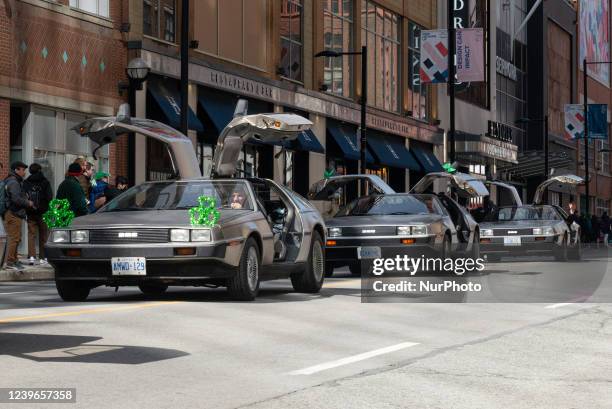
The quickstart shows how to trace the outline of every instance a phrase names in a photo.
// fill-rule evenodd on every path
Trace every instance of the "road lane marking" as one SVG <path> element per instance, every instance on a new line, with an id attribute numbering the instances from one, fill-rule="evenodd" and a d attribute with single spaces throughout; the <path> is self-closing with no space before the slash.
<path id="1" fill-rule="evenodd" d="M 139 309 L 171 304 L 181 303 L 181 301 L 165 301 L 163 302 L 156 302 L 143 304 L 114 307 L 108 307 L 96 308 L 63 312 L 16 317 L 12 317 L 0 319 L 0 324 L 5 323 L 20 321 L 34 320 L 38 319 L 51 318 L 71 316 L 91 314 L 106 312 L 111 312 L 128 310 Z"/>
<path id="2" fill-rule="evenodd" d="M 289 375 L 309 375 L 331 369 L 361 361 L 388 353 L 394 352 L 414 346 L 419 345 L 419 343 L 409 342 L 402 343 L 374 350 L 360 354 L 347 357 L 341 359 L 320 364 L 295 371 L 289 372 Z"/>
<path id="3" fill-rule="evenodd" d="M 553 309 L 560 308 L 565 306 L 583 302 L 589 298 L 588 296 L 581 296 L 583 297 L 578 297 L 573 299 L 568 302 L 554 304 L 545 306 L 544 308 L 547 309 Z"/>
<path id="4" fill-rule="evenodd" d="M 0 295 L 18 294 L 27 293 L 39 292 L 44 291 L 48 291 L 46 290 L 35 290 L 31 291 L 27 291 L 11 292 L 4 292 L 0 293 Z"/>

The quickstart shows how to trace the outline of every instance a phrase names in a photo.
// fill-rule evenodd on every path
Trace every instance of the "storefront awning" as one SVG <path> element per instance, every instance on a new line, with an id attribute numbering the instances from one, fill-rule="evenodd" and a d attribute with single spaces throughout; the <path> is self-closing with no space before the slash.
<path id="1" fill-rule="evenodd" d="M 367 143 L 377 158 L 380 164 L 398 168 L 406 168 L 417 171 L 422 171 L 421 167 L 410 152 L 406 148 L 400 138 L 396 140 L 389 137 L 369 134 L 367 137 Z"/>
<path id="2" fill-rule="evenodd" d="M 422 167 L 425 173 L 438 172 L 444 171 L 442 166 L 434 154 L 430 151 L 418 148 L 412 148 L 411 146 L 410 151 Z"/>
<path id="3" fill-rule="evenodd" d="M 180 129 L 181 103 L 180 93 L 170 84 L 167 86 L 158 81 L 149 81 L 147 88 L 162 111 L 167 119 L 170 126 L 176 129 Z M 204 127 L 192 109 L 189 109 L 188 116 L 188 129 L 203 133 Z"/>
<path id="4" fill-rule="evenodd" d="M 294 149 L 298 150 L 309 151 L 319 153 L 325 153 L 325 150 L 318 140 L 315 134 L 310 130 L 308 130 L 303 132 L 299 135 L 297 140 L 291 144 L 294 145 Z M 291 145 L 289 148 L 292 149 Z"/>
<path id="5" fill-rule="evenodd" d="M 357 135 L 348 128 L 339 124 L 332 123 L 329 120 L 327 127 L 328 132 L 332 137 L 341 149 L 345 159 L 360 161 L 360 150 L 357 141 Z M 368 151 L 366 151 L 366 163 L 374 163 L 374 159 Z"/>

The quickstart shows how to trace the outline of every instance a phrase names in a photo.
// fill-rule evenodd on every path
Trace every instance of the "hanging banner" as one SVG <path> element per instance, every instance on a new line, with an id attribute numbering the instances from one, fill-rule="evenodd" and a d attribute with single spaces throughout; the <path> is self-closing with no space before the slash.
<path id="1" fill-rule="evenodd" d="M 583 113 L 584 109 L 582 104 L 566 104 L 564 107 L 565 127 L 565 131 L 564 133 L 565 139 L 580 139 L 584 137 L 584 117 Z"/>
<path id="2" fill-rule="evenodd" d="M 484 40 L 482 28 L 462 28 L 456 30 L 456 73 L 458 82 L 483 82 L 485 77 L 484 66 L 484 49 L 483 42 Z"/>
<path id="3" fill-rule="evenodd" d="M 608 138 L 607 104 L 588 104 L 588 139 L 603 139 L 607 140 Z"/>
<path id="4" fill-rule="evenodd" d="M 421 54 L 419 74 L 420 74 L 421 83 L 446 83 L 448 80 L 448 37 L 447 30 L 421 30 Z"/>

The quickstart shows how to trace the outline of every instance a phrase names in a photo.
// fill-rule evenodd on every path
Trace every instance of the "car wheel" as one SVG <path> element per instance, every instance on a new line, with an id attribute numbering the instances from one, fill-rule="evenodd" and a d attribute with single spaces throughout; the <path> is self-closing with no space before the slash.
<path id="1" fill-rule="evenodd" d="M 441 254 L 442 255 L 440 255 L 443 260 L 447 258 L 450 258 L 451 246 L 451 240 L 448 234 L 445 234 L 442 245 Z"/>
<path id="2" fill-rule="evenodd" d="M 256 298 L 259 288 L 259 276 L 260 252 L 257 243 L 253 238 L 249 238 L 246 242 L 241 256 L 239 265 L 236 274 L 228 280 L 227 285 L 228 292 L 232 298 L 245 301 L 250 301 Z"/>
<path id="3" fill-rule="evenodd" d="M 79 281 L 73 280 L 56 280 L 56 287 L 59 295 L 63 301 L 74 302 L 82 301 L 86 300 L 89 294 L 91 289 L 90 285 L 86 282 Z"/>
<path id="4" fill-rule="evenodd" d="M 352 276 L 359 277 L 361 277 L 361 262 L 355 262 L 357 263 L 353 263 L 349 264 L 349 270 Z"/>
<path id="5" fill-rule="evenodd" d="M 312 235 L 312 241 L 308 259 L 304 273 L 298 274 L 294 274 L 291 276 L 291 280 L 294 290 L 298 292 L 309 293 L 316 293 L 320 291 L 324 280 L 324 277 L 327 273 L 327 265 L 325 262 L 325 257 L 323 247 L 323 242 L 319 233 L 314 231 Z"/>
<path id="6" fill-rule="evenodd" d="M 159 296 L 163 294 L 167 291 L 168 287 L 168 285 L 162 284 L 150 283 L 147 283 L 143 284 L 137 285 L 143 294 L 150 296 Z"/>
<path id="7" fill-rule="evenodd" d="M 562 241 L 562 245 L 554 250 L 554 256 L 557 261 L 567 261 L 568 257 L 568 237 L 564 236 Z"/>
<path id="8" fill-rule="evenodd" d="M 334 268 L 334 267 L 333 263 L 327 262 L 325 264 L 325 277 L 329 277 L 328 278 L 333 276 Z"/>
<path id="9" fill-rule="evenodd" d="M 582 254 L 582 250 L 581 241 L 579 237 L 578 236 L 576 244 L 572 247 L 570 251 L 568 251 L 568 258 L 574 260 L 581 260 Z"/>

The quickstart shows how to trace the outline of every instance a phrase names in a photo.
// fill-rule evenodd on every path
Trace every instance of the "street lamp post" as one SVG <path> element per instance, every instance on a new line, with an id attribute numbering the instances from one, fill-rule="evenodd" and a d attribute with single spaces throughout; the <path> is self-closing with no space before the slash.
<path id="1" fill-rule="evenodd" d="M 142 90 L 142 85 L 146 80 L 150 72 L 150 68 L 146 62 L 141 58 L 137 57 L 130 60 L 126 69 L 126 74 L 129 80 L 128 89 L 128 103 L 130 107 L 130 115 L 135 117 L 136 93 L 137 90 Z M 135 141 L 133 137 L 129 137 L 128 140 L 128 183 L 132 186 L 135 182 L 135 162 L 134 158 L 135 154 Z"/>
<path id="2" fill-rule="evenodd" d="M 188 132 L 188 115 L 189 111 L 188 102 L 188 75 L 189 53 L 189 0 L 182 0 L 181 15 L 181 34 L 180 55 L 181 53 L 180 71 L 181 75 L 180 80 L 181 102 L 181 111 L 180 120 L 181 132 L 186 136 Z"/>
<path id="3" fill-rule="evenodd" d="M 544 155 L 544 181 L 550 176 L 549 163 L 549 142 L 548 115 L 545 115 L 544 118 L 534 118 L 536 119 L 528 118 L 521 118 L 516 121 L 517 124 L 526 123 L 543 123 L 544 125 L 543 151 Z M 545 190 L 543 197 L 546 204 L 548 200 L 547 194 L 547 190 Z"/>
<path id="4" fill-rule="evenodd" d="M 365 175 L 366 173 L 366 150 L 367 134 L 366 130 L 367 98 L 367 46 L 362 46 L 361 51 L 354 51 L 340 52 L 331 50 L 327 50 L 316 53 L 313 57 L 330 57 L 335 58 L 347 55 L 361 55 L 361 99 L 360 104 L 361 108 L 360 117 L 360 174 Z M 361 189 L 362 195 L 367 194 L 366 187 L 366 181 L 362 179 Z"/>

